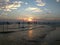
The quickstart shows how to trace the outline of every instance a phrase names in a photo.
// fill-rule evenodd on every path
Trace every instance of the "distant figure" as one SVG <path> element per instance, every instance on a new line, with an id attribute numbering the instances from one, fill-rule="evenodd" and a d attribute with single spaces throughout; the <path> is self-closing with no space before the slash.
<path id="1" fill-rule="evenodd" d="M 4 21 L 3 23 L 3 33 L 4 31 Z"/>
<path id="2" fill-rule="evenodd" d="M 20 29 L 20 22 L 18 22 L 18 26 Z"/>
<path id="3" fill-rule="evenodd" d="M 7 23 L 7 30 L 8 32 L 8 28 L 9 22 L 5 22 Z"/>

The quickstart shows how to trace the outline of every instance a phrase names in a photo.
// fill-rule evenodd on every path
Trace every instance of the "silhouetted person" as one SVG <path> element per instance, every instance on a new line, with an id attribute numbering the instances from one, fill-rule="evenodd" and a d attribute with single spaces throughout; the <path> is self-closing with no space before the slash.
<path id="1" fill-rule="evenodd" d="M 3 23 L 3 33 L 4 31 L 4 21 Z"/>
<path id="2" fill-rule="evenodd" d="M 18 26 L 20 29 L 20 22 L 18 22 Z"/>
<path id="3" fill-rule="evenodd" d="M 9 22 L 5 22 L 7 23 L 7 30 L 8 32 L 8 28 Z"/>

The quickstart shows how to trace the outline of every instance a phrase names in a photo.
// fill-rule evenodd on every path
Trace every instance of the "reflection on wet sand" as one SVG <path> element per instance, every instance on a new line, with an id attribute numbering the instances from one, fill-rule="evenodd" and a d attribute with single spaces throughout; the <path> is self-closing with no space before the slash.
<path id="1" fill-rule="evenodd" d="M 28 30 L 28 35 L 29 39 L 32 39 L 33 37 L 33 30 Z"/>

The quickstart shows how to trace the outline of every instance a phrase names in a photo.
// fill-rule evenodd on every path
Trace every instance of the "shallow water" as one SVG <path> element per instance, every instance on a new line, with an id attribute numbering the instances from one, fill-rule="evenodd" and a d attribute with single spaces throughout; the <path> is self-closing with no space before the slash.
<path id="1" fill-rule="evenodd" d="M 12 28 L 13 27 L 10 27 L 14 25 L 8 25 L 8 30 L 6 26 L 4 28 L 5 31 L 14 31 L 16 32 L 8 33 L 0 33 L 0 45 L 41 45 L 41 44 L 44 40 L 44 39 L 48 33 L 56 29 L 52 29 L 52 27 L 47 25 L 36 25 L 32 24 L 34 25 L 31 24 L 27 25 L 23 25 L 19 27 L 18 28 L 18 23 L 17 26 Z M 22 26 L 23 26 L 23 27 L 22 28 Z M 11 28 L 11 29 L 10 30 L 10 28 Z M 3 29 L 2 28 L 2 30 L 3 30 Z"/>

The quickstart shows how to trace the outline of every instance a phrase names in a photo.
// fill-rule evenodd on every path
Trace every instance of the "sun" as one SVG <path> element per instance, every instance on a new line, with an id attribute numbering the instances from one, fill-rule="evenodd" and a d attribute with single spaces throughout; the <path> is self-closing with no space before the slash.
<path id="1" fill-rule="evenodd" d="M 33 17 L 29 17 L 28 20 L 30 22 L 34 21 L 33 20 Z"/>
<path id="2" fill-rule="evenodd" d="M 29 18 L 28 21 L 32 21 L 33 20 Z"/>

